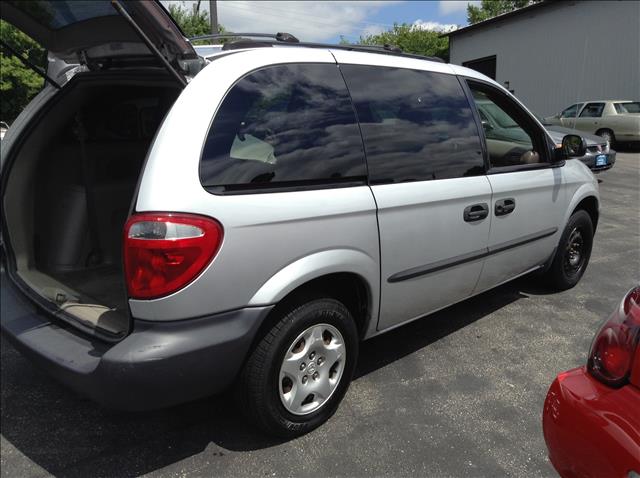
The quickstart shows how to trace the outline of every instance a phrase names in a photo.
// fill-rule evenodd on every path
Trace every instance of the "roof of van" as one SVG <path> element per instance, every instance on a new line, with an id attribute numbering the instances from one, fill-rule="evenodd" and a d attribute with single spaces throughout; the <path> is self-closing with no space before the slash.
<path id="1" fill-rule="evenodd" d="M 327 45 L 310 47 L 303 43 L 284 46 L 275 43 L 274 48 L 266 48 L 262 46 L 249 46 L 245 48 L 222 50 L 206 57 L 210 61 L 233 54 L 254 52 L 259 50 L 263 52 L 264 56 L 277 55 L 284 49 L 293 50 L 299 50 L 303 49 L 315 51 L 323 50 L 332 53 L 337 63 L 350 64 L 377 65 L 390 67 L 411 68 L 453 74 L 481 80 L 493 84 L 502 89 L 504 87 L 485 75 L 469 68 L 440 61 L 434 61 L 428 57 L 412 55 L 389 54 L 383 51 L 376 51 L 345 48 L 341 45 Z"/>
<path id="2" fill-rule="evenodd" d="M 309 42 L 301 42 L 296 38 L 289 34 L 285 33 L 279 33 L 274 35 L 259 33 L 224 33 L 226 34 L 208 35 L 200 36 L 191 38 L 190 41 L 212 39 L 222 39 L 229 38 L 233 40 L 221 45 L 221 53 L 226 53 L 233 51 L 270 47 L 300 47 L 364 52 L 421 59 L 441 63 L 446 63 L 443 59 L 438 57 L 421 55 L 403 52 L 398 46 L 388 44 L 382 45 L 340 44 L 329 44 Z M 258 39 L 244 38 L 246 37 L 257 37 Z M 216 56 L 213 52 L 208 58 Z"/>

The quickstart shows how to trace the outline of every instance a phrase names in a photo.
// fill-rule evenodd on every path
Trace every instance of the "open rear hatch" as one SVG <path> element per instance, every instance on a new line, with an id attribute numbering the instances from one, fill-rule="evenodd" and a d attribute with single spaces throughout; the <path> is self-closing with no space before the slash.
<path id="1" fill-rule="evenodd" d="M 106 338 L 119 339 L 128 333 L 130 321 L 122 267 L 121 246 L 122 232 L 146 153 L 160 122 L 190 77 L 198 71 L 203 62 L 164 8 L 156 1 L 126 2 L 100 0 L 4 1 L 1 16 L 48 49 L 49 63 L 82 64 L 81 74 L 69 81 L 41 107 L 15 123 L 10 141 L 2 141 L 2 235 L 9 275 L 20 288 L 48 311 L 78 327 Z"/>
<path id="2" fill-rule="evenodd" d="M 3 0 L 2 18 L 15 26 L 38 42 L 48 51 L 50 56 L 71 63 L 86 64 L 91 69 L 119 66 L 140 66 L 152 62 L 159 62 L 184 85 L 190 76 L 194 76 L 203 65 L 195 50 L 166 10 L 158 1 L 81 0 Z"/>

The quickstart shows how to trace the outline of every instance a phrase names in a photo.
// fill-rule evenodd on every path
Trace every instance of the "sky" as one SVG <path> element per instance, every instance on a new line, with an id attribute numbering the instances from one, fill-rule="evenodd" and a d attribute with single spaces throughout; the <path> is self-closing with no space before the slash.
<path id="1" fill-rule="evenodd" d="M 258 1 L 233 0 L 218 0 L 218 20 L 227 30 L 235 32 L 264 32 L 268 33 L 285 32 L 291 33 L 302 41 L 325 42 L 334 43 L 339 41 L 342 35 L 347 41 L 355 42 L 362 35 L 379 33 L 392 27 L 394 23 L 408 23 L 427 29 L 448 30 L 467 25 L 466 14 L 467 3 L 479 3 L 479 1 L 456 0 L 410 1 Z M 162 4 L 180 4 L 187 8 L 193 8 L 195 1 L 189 0 L 162 0 Z M 202 0 L 200 9 L 209 10 L 209 0 Z"/>

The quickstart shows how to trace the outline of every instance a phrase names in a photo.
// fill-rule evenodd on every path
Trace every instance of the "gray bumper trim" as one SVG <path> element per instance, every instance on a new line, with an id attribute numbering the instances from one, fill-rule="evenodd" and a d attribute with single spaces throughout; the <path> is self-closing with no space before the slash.
<path id="1" fill-rule="evenodd" d="M 238 374 L 260 325 L 273 306 L 240 309 L 203 318 L 171 322 L 151 322 L 134 320 L 132 333 L 118 343 L 110 344 L 84 335 L 61 324 L 52 322 L 46 315 L 39 313 L 14 287 L 10 287 L 3 274 L 1 327 L 3 335 L 22 353 L 59 380 L 80 393 L 108 407 L 127 410 L 138 410 L 160 408 L 203 397 L 222 391 L 230 385 Z"/>

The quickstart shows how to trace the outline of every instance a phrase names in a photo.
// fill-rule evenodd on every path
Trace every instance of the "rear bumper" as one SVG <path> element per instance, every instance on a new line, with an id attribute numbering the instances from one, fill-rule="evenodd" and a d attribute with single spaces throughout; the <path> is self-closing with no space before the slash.
<path id="1" fill-rule="evenodd" d="M 565 478 L 590 477 L 616 477 L 625 478 L 632 476 L 631 472 L 640 473 L 640 389 L 629 384 L 619 389 L 609 388 L 593 378 L 581 367 L 560 374 L 550 387 L 545 401 L 543 415 L 543 429 L 550 460 L 560 475 Z"/>
<path id="2" fill-rule="evenodd" d="M 247 308 L 197 319 L 162 323 L 134 320 L 132 333 L 118 343 L 111 344 L 86 336 L 63 324 L 54 322 L 41 313 L 12 286 L 6 276 L 2 273 L 2 310 L 0 318 L 2 333 L 19 351 L 57 379 L 78 392 L 108 407 L 126 410 L 139 410 L 165 407 L 210 395 L 222 391 L 232 383 L 241 367 L 259 326 L 272 307 Z"/>

